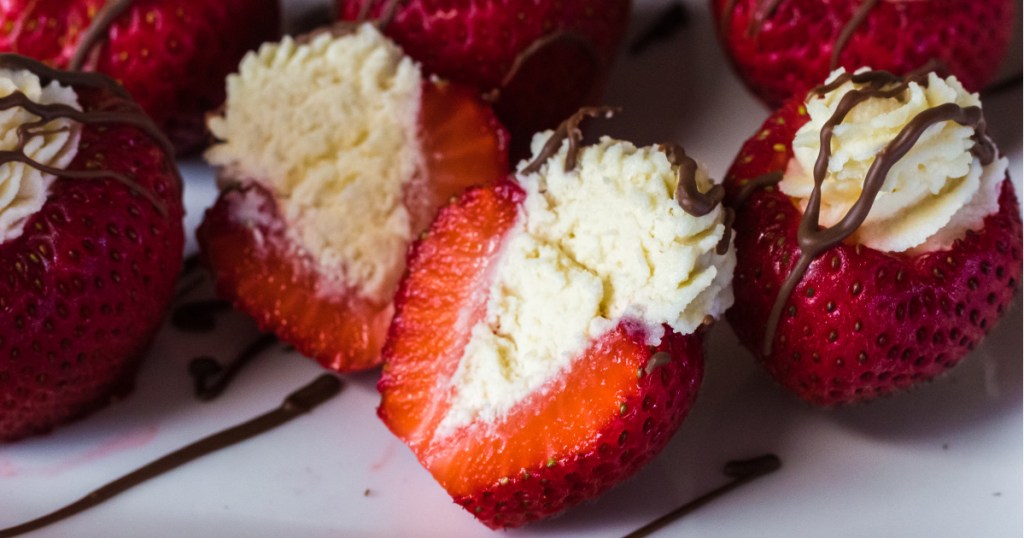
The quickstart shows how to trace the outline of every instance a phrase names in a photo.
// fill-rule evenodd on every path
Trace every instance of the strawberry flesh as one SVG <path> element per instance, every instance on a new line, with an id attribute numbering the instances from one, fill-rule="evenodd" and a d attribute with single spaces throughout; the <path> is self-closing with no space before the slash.
<path id="1" fill-rule="evenodd" d="M 207 214 L 197 234 L 206 262 L 215 274 L 219 293 L 254 318 L 262 329 L 271 331 L 329 369 L 340 371 L 362 370 L 376 366 L 392 311 L 390 303 L 378 304 L 362 297 L 358 289 L 339 289 L 310 254 L 290 239 L 273 197 L 266 190 L 255 184 L 225 191 Z M 426 164 L 426 178 L 415 178 L 406 186 L 405 201 L 415 229 L 425 229 L 439 206 L 471 185 L 493 183 L 507 171 L 507 135 L 490 110 L 468 89 L 448 83 L 424 82 L 418 134 Z"/>
<path id="2" fill-rule="evenodd" d="M 868 400 L 933 378 L 957 364 L 992 328 L 1012 299 L 1021 277 L 1021 222 L 1019 206 L 1008 178 L 1001 187 L 999 212 L 987 217 L 982 228 L 956 241 L 950 249 L 918 255 L 882 252 L 848 242 L 831 247 L 815 259 L 787 301 L 767 357 L 761 353 L 766 321 L 781 286 L 800 255 L 796 232 L 802 212 L 776 188 L 757 189 L 736 211 L 735 231 L 738 262 L 734 283 L 736 302 L 745 308 L 729 310 L 728 318 L 741 341 L 782 385 L 811 404 L 830 406 Z M 796 130 L 808 120 L 800 99 L 792 100 L 764 123 L 760 132 L 747 141 L 725 179 L 733 198 L 745 181 L 775 171 L 783 172 L 791 155 L 791 143 Z"/>
<path id="3" fill-rule="evenodd" d="M 393 432 L 405 441 L 457 503 L 491 528 L 514 527 L 552 515 L 598 495 L 629 476 L 661 450 L 678 427 L 695 398 L 703 370 L 700 332 L 683 337 L 666 328 L 666 336 L 657 348 L 646 346 L 643 331 L 626 321 L 589 346 L 556 381 L 526 397 L 493 424 L 473 422 L 444 437 L 435 432 L 452 404 L 448 387 L 475 324 L 485 316 L 488 291 L 504 238 L 514 222 L 524 194 L 517 185 L 507 182 L 487 189 L 473 189 L 440 213 L 427 236 L 416 243 L 410 253 L 409 272 L 395 297 L 396 313 L 383 354 L 386 363 L 378 386 L 383 397 L 378 413 Z M 651 360 L 655 352 L 664 352 L 672 359 L 663 363 Z"/>

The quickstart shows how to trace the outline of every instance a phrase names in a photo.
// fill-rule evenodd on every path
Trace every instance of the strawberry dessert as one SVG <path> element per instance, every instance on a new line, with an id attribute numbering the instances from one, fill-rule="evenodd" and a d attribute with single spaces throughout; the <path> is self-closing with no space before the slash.
<path id="1" fill-rule="evenodd" d="M 804 94 L 837 68 L 853 69 L 866 65 L 903 75 L 933 63 L 956 76 L 969 91 L 979 91 L 995 76 L 1007 48 L 1015 19 L 1012 0 L 710 0 L 711 11 L 716 18 L 719 38 L 740 77 L 757 96 L 772 107 L 777 107 L 790 97 Z"/>
<path id="2" fill-rule="evenodd" d="M 101 75 L 57 71 L 22 56 L 0 54 L 0 211 L 0 361 L 0 441 L 9 441 L 45 431 L 87 413 L 130 391 L 138 364 L 166 313 L 182 258 L 183 245 L 181 183 L 171 156 L 172 148 L 156 126 L 114 81 Z"/>
<path id="3" fill-rule="evenodd" d="M 729 312 L 729 319 L 739 337 L 782 385 L 810 403 L 829 406 L 866 400 L 926 381 L 956 365 L 990 330 L 1011 300 L 1021 276 L 1021 214 L 1007 171 L 1007 164 L 988 137 L 978 95 L 967 92 L 957 79 L 924 72 L 902 77 L 865 68 L 852 73 L 839 69 L 804 99 L 792 99 L 764 123 L 762 130 L 746 143 L 726 178 L 735 212 L 737 263 L 735 298 L 746 307 Z"/>
<path id="4" fill-rule="evenodd" d="M 438 207 L 470 185 L 494 183 L 508 172 L 507 135 L 490 110 L 471 90 L 423 75 L 420 68 L 371 24 L 341 26 L 296 40 L 286 38 L 245 57 L 237 73 L 228 78 L 228 99 L 222 114 L 209 118 L 209 129 L 218 140 L 205 155 L 218 170 L 222 193 L 197 233 L 205 260 L 215 275 L 219 292 L 257 320 L 258 324 L 333 370 L 346 371 L 375 367 L 392 313 L 392 298 L 404 269 L 407 245 L 430 223 Z"/>
<path id="5" fill-rule="evenodd" d="M 404 441 L 456 502 L 491 528 L 514 527 L 552 515 L 595 496 L 631 475 L 663 448 L 693 403 L 703 373 L 702 327 L 714 321 L 732 302 L 730 283 L 735 260 L 726 226 L 727 211 L 718 203 L 725 192 L 677 146 L 643 148 L 605 137 L 595 145 L 581 147 L 578 124 L 585 116 L 607 114 L 609 109 L 583 109 L 558 128 L 535 136 L 531 161 L 523 161 L 510 178 L 492 187 L 472 189 L 442 211 L 427 233 L 410 249 L 409 270 L 397 293 L 394 318 L 385 347 L 379 416 Z"/>
<path id="6" fill-rule="evenodd" d="M 583 104 L 598 101 L 612 62 L 629 20 L 630 0 L 487 0 L 483 1 L 415 0 L 402 2 L 371 0 L 336 0 L 340 18 L 355 21 L 370 15 L 388 20 L 383 30 L 422 64 L 427 72 L 476 88 L 494 102 L 496 112 L 512 134 L 514 143 L 526 152 L 532 134 L 553 127 Z"/>
<path id="7" fill-rule="evenodd" d="M 278 35 L 279 7 L 275 0 L 62 0 L 14 0 L 0 3 L 0 50 L 29 56 L 56 67 L 105 73 L 122 84 L 182 152 L 198 149 L 207 142 L 203 122 L 204 114 L 218 107 L 224 100 L 224 77 L 231 72 L 245 52 Z"/>

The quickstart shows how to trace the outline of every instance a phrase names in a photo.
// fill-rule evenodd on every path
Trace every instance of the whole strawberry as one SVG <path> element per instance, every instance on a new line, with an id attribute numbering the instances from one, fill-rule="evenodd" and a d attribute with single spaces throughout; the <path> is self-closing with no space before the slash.
<path id="1" fill-rule="evenodd" d="M 0 197 L 0 358 L 0 441 L 9 441 L 45 431 L 100 407 L 131 390 L 134 374 L 166 311 L 181 262 L 183 245 L 181 186 L 168 141 L 116 83 L 100 75 L 57 72 L 21 56 L 0 55 L 0 75 L 6 96 L 0 97 L 2 146 L 4 196 Z"/>
<path id="2" fill-rule="evenodd" d="M 641 148 L 605 137 L 598 145 L 580 149 L 577 114 L 556 131 L 535 137 L 533 163 L 522 162 L 513 178 L 492 187 L 473 189 L 442 210 L 428 232 L 411 249 L 407 274 L 395 298 L 396 312 L 385 343 L 379 416 L 405 442 L 453 499 L 490 528 L 516 527 L 552 515 L 599 495 L 633 474 L 664 447 L 694 402 L 703 372 L 702 327 L 728 307 L 733 258 L 724 229 L 720 187 L 711 187 L 704 174 L 680 149 Z"/>
<path id="3" fill-rule="evenodd" d="M 932 379 L 957 364 L 995 324 L 1011 300 L 1021 277 L 1021 213 L 1004 165 L 988 142 L 975 98 L 961 92 L 956 103 L 927 104 L 907 115 L 910 121 L 893 140 L 890 129 L 877 126 L 907 112 L 894 103 L 920 104 L 922 88 L 957 88 L 956 82 L 932 76 L 908 81 L 877 71 L 838 75 L 833 83 L 804 99 L 792 99 L 768 119 L 758 133 L 746 142 L 725 179 L 734 208 L 738 267 L 734 283 L 736 301 L 745 307 L 732 309 L 727 316 L 740 339 L 782 385 L 810 404 L 830 406 L 868 400 Z M 786 184 L 806 167 L 794 158 L 794 146 L 806 153 L 808 141 L 821 137 L 820 116 L 835 107 L 824 126 L 835 125 L 830 146 L 835 154 L 825 160 L 829 178 L 816 195 L 809 189 L 793 199 L 779 189 L 802 190 L 797 182 Z M 965 158 L 971 172 L 950 185 L 981 185 L 965 206 L 948 207 L 950 223 L 971 221 L 970 225 L 947 225 L 912 249 L 892 250 L 924 223 L 943 222 L 939 214 L 960 188 L 937 189 L 929 184 L 945 181 L 939 172 L 948 169 L 940 160 Z M 839 138 L 841 130 L 856 137 L 881 135 L 869 144 L 885 150 L 871 155 L 867 181 L 862 167 L 848 175 L 855 159 L 846 148 L 861 147 L 855 138 Z M 921 199 L 897 210 L 889 201 L 909 192 L 926 192 Z M 936 150 L 959 137 L 974 149 L 967 153 L 959 141 L 950 149 Z M 869 202 L 892 214 L 876 219 Z M 847 196 L 858 200 L 847 213 Z M 813 152 L 806 159 L 821 158 L 821 153 Z M 863 191 L 849 181 L 864 182 Z M 887 97 L 859 100 L 882 93 Z M 807 217 L 830 221 L 814 223 Z"/>
<path id="4" fill-rule="evenodd" d="M 934 62 L 959 78 L 968 90 L 978 91 L 994 77 L 1005 53 L 1015 18 L 1012 0 L 937 0 L 921 1 L 859 0 L 710 0 L 720 39 L 737 72 L 751 91 L 774 109 L 792 96 L 801 95 L 825 78 L 829 72 L 839 67 L 853 69 L 867 65 L 899 74 L 906 74 Z"/>
<path id="5" fill-rule="evenodd" d="M 222 114 L 210 117 L 210 129 L 219 139 L 205 155 L 218 168 L 222 192 L 197 232 L 204 259 L 214 273 L 219 293 L 255 319 L 259 325 L 332 370 L 350 371 L 376 367 L 393 310 L 392 299 L 404 269 L 407 245 L 429 225 L 439 207 L 470 186 L 493 183 L 507 173 L 507 133 L 472 89 L 423 76 L 418 65 L 368 23 L 266 45 L 246 58 L 228 81 L 229 97 Z"/>
<path id="6" fill-rule="evenodd" d="M 224 101 L 224 77 L 232 71 L 243 54 L 278 35 L 279 8 L 276 0 L 222 0 L 214 2 L 199 0 L 15 0 L 0 4 L 0 50 L 29 56 L 56 67 L 105 73 L 122 84 L 172 141 L 179 152 L 195 151 L 207 143 L 203 120 L 206 113 L 217 108 Z"/>
<path id="7" fill-rule="evenodd" d="M 533 132 L 554 127 L 583 104 L 599 101 L 610 66 L 629 20 L 630 0 L 488 0 L 484 1 L 416 0 L 397 3 L 377 0 L 337 0 L 339 18 L 353 21 L 361 16 L 383 17 L 386 22 L 384 31 L 424 66 L 426 72 L 476 88 L 493 100 L 500 119 L 509 128 L 516 146 L 525 149 Z"/>

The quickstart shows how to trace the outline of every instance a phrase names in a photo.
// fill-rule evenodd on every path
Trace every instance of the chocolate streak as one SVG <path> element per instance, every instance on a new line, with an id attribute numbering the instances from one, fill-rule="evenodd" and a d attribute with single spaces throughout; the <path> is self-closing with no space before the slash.
<path id="1" fill-rule="evenodd" d="M 68 69 L 74 71 L 81 71 L 89 54 L 99 42 L 107 37 L 113 22 L 133 4 L 135 0 L 108 0 L 92 20 L 80 39 L 73 56 L 68 65 Z"/>
<path id="2" fill-rule="evenodd" d="M 796 286 L 802 279 L 811 262 L 823 251 L 839 243 L 854 233 L 865 220 L 890 170 L 914 145 L 928 127 L 948 120 L 974 128 L 974 146 L 970 151 L 984 165 L 990 164 L 996 156 L 996 148 L 985 132 L 985 123 L 980 107 L 961 107 L 953 103 L 948 103 L 925 110 L 913 118 L 876 156 L 866 175 L 861 194 L 846 215 L 836 225 L 818 230 L 821 205 L 821 189 L 827 172 L 834 127 L 841 123 L 853 108 L 871 98 L 892 98 L 903 94 L 912 80 L 917 78 L 922 85 L 928 80 L 921 73 L 902 79 L 881 70 L 852 74 L 846 73 L 831 83 L 814 90 L 819 94 L 827 93 L 848 81 L 866 85 L 866 89 L 854 89 L 844 95 L 833 114 L 824 124 L 820 133 L 820 150 L 813 170 L 814 186 L 798 228 L 797 239 L 801 253 L 794 268 L 784 280 L 768 318 L 762 351 L 766 356 L 771 353 L 772 345 L 783 307 Z"/>
<path id="3" fill-rule="evenodd" d="M 780 469 L 782 464 L 780 459 L 775 454 L 767 454 L 753 459 L 730 461 L 723 467 L 723 473 L 735 479 L 681 506 L 639 529 L 629 534 L 624 538 L 639 538 L 648 536 L 654 533 L 673 522 L 731 491 L 758 478 L 765 476 Z"/>
<path id="4" fill-rule="evenodd" d="M 600 106 L 602 107 L 584 107 L 562 122 L 547 141 L 534 160 L 521 170 L 521 174 L 532 174 L 538 172 L 544 163 L 556 154 L 559 150 L 563 141 L 567 139 L 569 144 L 564 167 L 565 172 L 569 172 L 575 169 L 582 138 L 582 133 L 578 126 L 586 117 L 602 117 L 609 118 L 622 109 L 615 107 Z"/>
<path id="5" fill-rule="evenodd" d="M 856 10 L 851 18 L 841 30 L 834 44 L 830 59 L 830 71 L 835 70 L 839 64 L 839 57 L 841 53 L 845 48 L 850 39 L 856 31 L 866 20 L 870 12 L 880 0 L 864 0 Z"/>
<path id="6" fill-rule="evenodd" d="M 97 505 L 133 487 L 210 453 L 233 445 L 259 435 L 311 411 L 316 407 L 338 394 L 342 388 L 342 381 L 335 376 L 323 374 L 310 383 L 287 396 L 279 407 L 243 423 L 201 439 L 145 465 L 93 491 L 77 501 L 46 515 L 16 526 L 0 530 L 0 538 L 8 538 L 39 529 L 65 519 Z"/>
<path id="7" fill-rule="evenodd" d="M 189 363 L 189 372 L 194 382 L 194 393 L 197 399 L 204 401 L 210 401 L 221 395 L 241 370 L 255 358 L 278 342 L 277 337 L 271 333 L 265 333 L 242 350 L 234 360 L 223 366 L 212 357 L 204 356 L 197 357 Z"/>

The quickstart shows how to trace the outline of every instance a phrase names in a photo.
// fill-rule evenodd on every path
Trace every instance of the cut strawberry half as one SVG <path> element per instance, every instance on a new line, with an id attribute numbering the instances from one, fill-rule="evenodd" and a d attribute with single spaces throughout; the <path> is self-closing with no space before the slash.
<path id="1" fill-rule="evenodd" d="M 521 164 L 516 180 L 470 191 L 441 211 L 428 233 L 410 250 L 409 268 L 395 299 L 396 312 L 385 345 L 379 416 L 405 442 L 456 502 L 491 528 L 514 527 L 561 512 L 618 484 L 657 454 L 677 428 L 695 399 L 703 371 L 702 325 L 728 305 L 731 253 L 713 254 L 725 231 L 720 207 L 700 217 L 689 216 L 670 195 L 675 191 L 677 169 L 661 151 L 606 139 L 579 152 L 565 144 L 542 149 L 545 135 L 539 135 L 534 144 L 539 170 Z M 576 125 L 564 126 L 547 140 L 559 143 Z M 560 171 L 566 162 L 577 162 L 580 169 Z"/>
<path id="2" fill-rule="evenodd" d="M 418 81 L 418 70 L 368 25 L 339 37 L 324 35 L 306 44 L 285 43 L 243 61 L 241 74 L 228 88 L 238 88 L 236 105 L 230 96 L 225 117 L 210 120 L 215 132 L 228 133 L 227 140 L 207 153 L 228 185 L 197 232 L 205 259 L 216 275 L 218 292 L 253 317 L 264 330 L 271 331 L 328 368 L 344 372 L 376 366 L 392 310 L 390 300 L 404 267 L 405 247 L 432 219 L 438 207 L 469 186 L 496 182 L 507 170 L 507 134 L 486 105 L 468 89 L 436 80 Z M 326 90 L 319 88 L 299 109 L 283 113 L 276 126 L 260 120 L 254 107 L 289 107 L 290 95 L 253 98 L 244 77 L 293 77 L 305 70 L 311 85 L 330 55 L 326 50 L 347 39 L 367 70 L 391 60 L 406 76 L 405 80 L 391 72 L 367 88 L 369 80 L 346 72 Z M 353 106 L 372 110 L 378 125 L 348 110 Z M 247 147 L 244 133 L 250 127 L 266 136 Z M 407 93 L 389 101 L 371 92 L 392 95 L 401 84 L 408 86 Z M 337 91 L 343 92 L 333 108 L 317 109 Z M 306 132 L 308 122 L 320 122 L 336 119 L 337 123 Z M 292 140 L 295 133 L 307 135 L 307 140 Z M 336 128 L 342 141 L 331 138 Z M 232 126 L 232 113 L 241 117 Z"/>
<path id="3" fill-rule="evenodd" d="M 996 177 L 997 210 L 985 217 L 982 225 L 963 233 L 947 247 L 923 251 L 888 252 L 870 248 L 850 238 L 817 254 L 782 306 L 776 330 L 771 330 L 772 310 L 785 283 L 801 257 L 799 233 L 802 210 L 770 181 L 752 190 L 749 182 L 783 177 L 792 158 L 794 135 L 810 119 L 803 99 L 792 99 L 766 121 L 759 132 L 746 142 L 725 180 L 734 202 L 738 267 L 734 284 L 736 299 L 744 308 L 730 310 L 728 318 L 741 342 L 754 353 L 772 376 L 801 399 L 817 405 L 832 406 L 864 401 L 927 381 L 955 366 L 982 340 L 1012 300 L 1021 277 L 1021 212 L 1008 177 Z"/>

